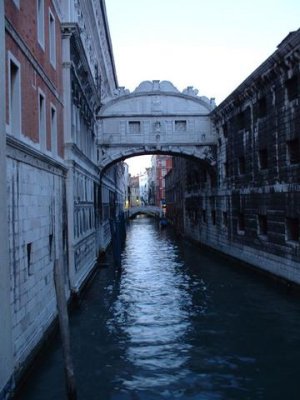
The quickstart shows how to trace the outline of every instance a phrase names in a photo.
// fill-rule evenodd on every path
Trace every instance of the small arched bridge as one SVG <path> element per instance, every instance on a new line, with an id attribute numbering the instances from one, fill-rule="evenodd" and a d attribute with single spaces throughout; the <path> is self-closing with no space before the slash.
<path id="1" fill-rule="evenodd" d="M 144 206 L 130 207 L 128 210 L 128 217 L 130 218 L 136 215 L 140 214 L 144 214 L 152 216 L 158 217 L 162 216 L 162 209 L 159 207 L 149 205 L 151 206 Z"/>
<path id="2" fill-rule="evenodd" d="M 216 133 L 209 114 L 215 107 L 214 99 L 209 99 L 203 96 L 198 96 L 198 91 L 190 87 L 181 92 L 169 81 L 144 81 L 131 93 L 123 88 L 119 89 L 114 98 L 108 100 L 102 107 L 98 116 L 97 158 L 99 167 L 102 171 L 112 164 L 130 157 L 145 154 L 166 154 L 182 156 L 192 156 L 207 162 L 210 166 L 214 166 L 216 162 Z"/>

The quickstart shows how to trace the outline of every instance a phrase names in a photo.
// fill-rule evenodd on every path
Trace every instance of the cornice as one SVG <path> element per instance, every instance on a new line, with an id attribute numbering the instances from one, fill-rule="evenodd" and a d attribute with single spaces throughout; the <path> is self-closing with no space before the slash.
<path id="1" fill-rule="evenodd" d="M 51 157 L 46 154 L 41 152 L 20 140 L 19 139 L 9 135 L 6 136 L 7 149 L 6 153 L 8 157 L 12 158 L 24 163 L 32 166 L 61 176 L 66 174 L 67 168 L 62 159 L 62 161 L 57 160 Z"/>

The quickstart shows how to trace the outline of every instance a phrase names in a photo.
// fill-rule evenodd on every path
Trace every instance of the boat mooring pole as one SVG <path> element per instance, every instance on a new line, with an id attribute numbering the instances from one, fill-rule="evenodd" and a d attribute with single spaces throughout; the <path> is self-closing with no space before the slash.
<path id="1" fill-rule="evenodd" d="M 58 314 L 61 337 L 63 350 L 64 362 L 65 380 L 68 400 L 77 400 L 77 395 L 75 381 L 75 377 L 71 353 L 69 322 L 66 297 L 65 294 L 63 264 L 62 258 L 55 260 L 54 267 L 54 278 L 56 294 Z"/>

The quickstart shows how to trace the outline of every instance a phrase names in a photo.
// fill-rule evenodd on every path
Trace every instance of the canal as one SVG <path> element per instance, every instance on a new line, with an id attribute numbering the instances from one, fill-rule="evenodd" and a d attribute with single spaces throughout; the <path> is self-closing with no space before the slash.
<path id="1" fill-rule="evenodd" d="M 126 245 L 122 255 L 122 267 L 118 270 L 111 266 L 101 269 L 84 295 L 79 308 L 71 313 L 71 334 L 78 392 L 78 400 L 151 400 L 160 399 L 237 400 L 297 400 L 300 395 L 300 297 L 285 286 L 189 243 L 177 240 L 171 230 L 159 230 L 154 220 L 145 217 L 136 219 L 128 226 Z M 19 397 L 23 400 L 64 400 L 63 364 L 59 338 L 55 338 L 39 359 Z"/>

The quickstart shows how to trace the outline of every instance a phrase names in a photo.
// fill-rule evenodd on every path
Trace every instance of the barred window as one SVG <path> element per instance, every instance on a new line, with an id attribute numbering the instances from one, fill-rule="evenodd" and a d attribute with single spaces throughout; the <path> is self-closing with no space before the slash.
<path id="1" fill-rule="evenodd" d="M 129 133 L 133 134 L 137 134 L 141 132 L 141 125 L 140 121 L 129 121 Z"/>
<path id="2" fill-rule="evenodd" d="M 178 132 L 185 132 L 187 129 L 187 124 L 186 120 L 177 120 L 179 121 L 175 121 L 175 131 Z"/>

